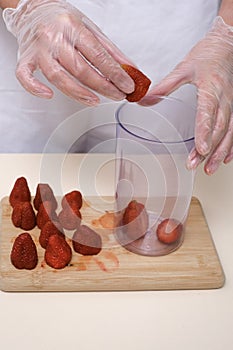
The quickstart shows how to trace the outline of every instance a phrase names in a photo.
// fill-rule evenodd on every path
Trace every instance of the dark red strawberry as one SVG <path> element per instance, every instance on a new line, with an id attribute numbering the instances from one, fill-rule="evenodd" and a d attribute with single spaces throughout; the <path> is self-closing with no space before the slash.
<path id="1" fill-rule="evenodd" d="M 16 180 L 12 190 L 9 197 L 9 201 L 12 207 L 14 207 L 16 203 L 23 202 L 30 202 L 31 200 L 31 194 L 26 180 L 25 177 L 21 177 Z"/>
<path id="2" fill-rule="evenodd" d="M 56 234 L 60 235 L 64 237 L 64 233 L 62 228 L 59 222 L 57 222 L 47 221 L 42 228 L 40 234 L 39 238 L 39 242 L 42 247 L 42 248 L 46 249 L 48 243 L 49 237 L 55 234 Z"/>
<path id="3" fill-rule="evenodd" d="M 102 247 L 102 241 L 101 236 L 94 231 L 92 229 L 85 225 L 80 225 L 80 226 L 75 232 L 72 238 L 72 242 L 74 250 L 78 253 L 84 255 L 96 255 L 101 251 Z"/>
<path id="4" fill-rule="evenodd" d="M 80 209 L 82 206 L 82 201 L 83 203 L 82 196 L 82 195 L 80 191 L 74 190 L 74 191 L 67 193 L 62 199 L 62 200 L 61 204 L 63 209 L 70 207 Z"/>
<path id="5" fill-rule="evenodd" d="M 65 238 L 60 235 L 56 234 L 51 236 L 50 235 L 48 242 L 45 252 L 45 260 L 47 264 L 51 267 L 55 269 L 61 269 L 65 267 L 70 263 L 72 256 L 72 251 L 69 245 L 66 241 Z"/>
<path id="6" fill-rule="evenodd" d="M 42 202 L 39 208 L 36 219 L 37 221 L 37 225 L 40 229 L 49 221 L 58 221 L 57 215 L 53 207 L 53 203 L 50 201 L 44 201 L 46 202 Z"/>
<path id="7" fill-rule="evenodd" d="M 158 225 L 156 233 L 159 241 L 166 244 L 170 244 L 174 243 L 180 239 L 182 234 L 183 229 L 183 225 L 178 221 L 174 219 L 165 219 Z"/>
<path id="8" fill-rule="evenodd" d="M 30 202 L 19 202 L 13 207 L 12 216 L 12 221 L 14 225 L 14 226 L 22 228 L 24 230 L 28 231 L 33 229 L 36 225 L 36 217 L 34 211 Z"/>
<path id="9" fill-rule="evenodd" d="M 151 80 L 139 70 L 136 68 L 130 65 L 126 64 L 122 64 L 121 66 L 135 82 L 135 90 L 131 93 L 127 95 L 126 99 L 130 102 L 137 102 L 142 99 L 147 92 L 151 83 Z"/>
<path id="10" fill-rule="evenodd" d="M 77 229 L 80 225 L 82 216 L 78 208 L 74 207 L 70 207 L 68 206 L 59 213 L 58 218 L 61 225 L 64 229 L 71 230 Z"/>
<path id="11" fill-rule="evenodd" d="M 136 201 L 137 200 L 132 200 L 128 205 L 124 212 L 122 220 L 122 224 L 124 225 L 124 230 L 129 238 L 133 240 L 136 240 L 141 237 L 144 236 L 148 228 L 149 224 L 149 220 L 147 212 L 144 205 L 143 204 Z"/>
<path id="12" fill-rule="evenodd" d="M 36 193 L 35 197 L 33 201 L 34 207 L 37 210 L 39 210 L 39 208 L 42 202 L 49 201 L 53 204 L 52 205 L 53 210 L 56 210 L 57 208 L 57 202 L 55 197 L 53 191 L 49 185 L 41 183 L 37 185 Z"/>
<path id="13" fill-rule="evenodd" d="M 15 240 L 12 249 L 10 258 L 13 265 L 18 269 L 25 269 L 30 270 L 34 269 L 37 265 L 38 261 L 38 258 L 36 246 L 29 233 L 25 232 L 19 235 Z"/>

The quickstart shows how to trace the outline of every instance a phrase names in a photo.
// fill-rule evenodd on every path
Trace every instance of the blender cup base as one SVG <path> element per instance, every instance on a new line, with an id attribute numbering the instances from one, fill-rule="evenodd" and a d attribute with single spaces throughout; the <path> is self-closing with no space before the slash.
<path id="1" fill-rule="evenodd" d="M 156 230 L 158 225 L 164 218 L 158 218 L 155 213 L 149 212 L 149 225 L 150 229 L 146 233 L 144 236 L 134 241 L 129 242 L 125 234 L 122 229 L 117 229 L 115 233 L 116 238 L 119 244 L 131 252 L 137 254 L 147 256 L 159 256 L 166 255 L 178 249 L 182 244 L 184 234 L 183 232 L 181 238 L 177 241 L 171 244 L 165 244 L 159 241 L 156 234 Z M 153 222 L 156 222 L 156 224 L 152 225 Z"/>

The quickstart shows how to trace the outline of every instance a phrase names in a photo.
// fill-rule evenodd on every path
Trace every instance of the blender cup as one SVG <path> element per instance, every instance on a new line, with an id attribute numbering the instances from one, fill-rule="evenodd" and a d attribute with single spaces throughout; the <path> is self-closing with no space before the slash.
<path id="1" fill-rule="evenodd" d="M 141 255 L 158 256 L 170 253 L 178 248 L 183 242 L 185 230 L 185 224 L 189 209 L 193 189 L 194 171 L 186 169 L 186 160 L 194 145 L 195 109 L 182 101 L 171 97 L 163 97 L 159 103 L 151 107 L 144 107 L 137 104 L 127 103 L 122 104 L 116 111 L 117 131 L 116 160 L 116 210 L 120 216 L 120 220 L 115 232 L 116 237 L 119 243 L 130 251 Z"/>

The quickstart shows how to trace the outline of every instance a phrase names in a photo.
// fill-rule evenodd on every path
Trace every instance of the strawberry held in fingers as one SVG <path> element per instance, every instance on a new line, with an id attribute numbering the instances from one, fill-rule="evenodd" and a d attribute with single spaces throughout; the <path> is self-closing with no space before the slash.
<path id="1" fill-rule="evenodd" d="M 136 68 L 130 65 L 126 64 L 121 64 L 121 66 L 128 74 L 134 81 L 135 85 L 135 89 L 132 93 L 128 94 L 127 95 L 126 99 L 130 102 L 137 102 L 143 98 L 147 92 L 151 83 L 150 79 L 139 70 Z"/>

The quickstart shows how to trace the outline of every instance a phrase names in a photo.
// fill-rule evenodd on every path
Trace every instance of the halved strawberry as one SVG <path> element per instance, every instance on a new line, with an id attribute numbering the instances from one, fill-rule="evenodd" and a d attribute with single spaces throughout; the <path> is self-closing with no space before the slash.
<path id="1" fill-rule="evenodd" d="M 151 80 L 139 70 L 137 68 L 127 64 L 121 64 L 121 66 L 135 82 L 135 90 L 131 93 L 127 95 L 126 99 L 130 102 L 137 102 L 143 98 L 147 92 L 151 83 Z"/>
<path id="2" fill-rule="evenodd" d="M 77 190 L 73 190 L 65 195 L 62 199 L 61 204 L 63 209 L 67 208 L 68 207 L 73 207 L 71 208 L 77 207 L 75 208 L 80 209 L 82 206 L 82 196 L 81 192 Z"/>
<path id="3" fill-rule="evenodd" d="M 73 247 L 75 251 L 76 252 L 83 255 L 96 255 L 101 252 L 102 246 L 102 240 L 100 235 L 86 225 L 81 225 L 75 232 L 73 236 L 72 241 Z"/>
<path id="4" fill-rule="evenodd" d="M 149 221 L 148 214 L 144 205 L 136 200 L 132 200 L 128 205 L 125 210 L 123 214 L 122 223 L 125 226 L 123 227 L 128 237 L 134 241 L 145 235 L 149 225 Z"/>
<path id="5" fill-rule="evenodd" d="M 79 210 L 76 206 L 72 207 L 67 206 L 64 210 L 63 208 L 62 211 L 58 214 L 58 218 L 61 225 L 64 229 L 71 230 L 77 229 L 80 225 L 82 216 Z"/>
<path id="6" fill-rule="evenodd" d="M 183 226 L 179 221 L 169 218 L 171 219 L 166 219 L 164 220 L 158 225 L 156 233 L 159 241 L 166 244 L 171 244 L 177 241 L 181 238 L 181 235 L 183 230 Z"/>

